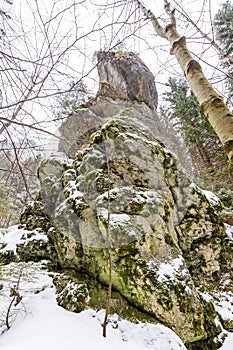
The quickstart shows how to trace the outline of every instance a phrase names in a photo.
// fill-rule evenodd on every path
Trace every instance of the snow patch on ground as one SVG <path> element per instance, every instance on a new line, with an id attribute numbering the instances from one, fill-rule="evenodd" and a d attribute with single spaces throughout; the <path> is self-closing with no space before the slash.
<path id="1" fill-rule="evenodd" d="M 76 314 L 65 310 L 57 305 L 56 298 L 56 292 L 51 275 L 44 268 L 44 263 L 13 263 L 3 266 L 0 284 L 0 350 L 49 350 L 53 349 L 60 350 L 78 348 L 101 350 L 144 350 L 148 349 L 155 350 L 185 350 L 186 348 L 178 336 L 172 331 L 162 325 L 145 323 L 134 324 L 128 321 L 120 319 L 117 315 L 111 315 L 107 329 L 107 339 L 102 336 L 102 324 L 104 316 L 104 310 L 97 312 L 91 309 Z M 46 236 L 40 230 L 28 231 L 14 226 L 7 229 L 0 229 L 0 241 L 3 245 L 3 250 L 16 250 L 16 245 L 32 239 L 47 240 Z M 179 256 L 169 262 L 155 266 L 152 261 L 148 263 L 148 267 L 156 273 L 160 282 L 175 280 L 176 276 L 187 272 L 183 257 Z M 225 319 L 232 319 L 233 311 L 233 293 L 224 291 L 215 295 L 208 293 L 202 295 L 207 301 L 212 301 L 221 317 Z M 8 331 L 6 325 L 6 316 L 7 310 L 12 300 L 11 289 L 18 284 L 18 292 L 22 299 L 19 303 L 11 308 L 9 320 L 11 327 Z M 226 334 L 226 339 L 220 350 L 232 350 L 233 334 L 224 330 L 221 335 Z M 225 276 L 224 287 L 232 281 Z"/>
<path id="2" fill-rule="evenodd" d="M 30 241 L 35 240 L 47 242 L 48 241 L 48 237 L 44 234 L 44 232 L 39 229 L 36 229 L 32 231 L 30 231 L 23 229 L 19 229 L 17 225 L 10 227 L 6 229 L 0 229 L 0 253 L 4 253 L 8 251 L 14 251 L 15 255 L 16 253 L 16 249 L 18 244 L 26 244 Z"/>
<path id="3" fill-rule="evenodd" d="M 60 350 L 78 348 L 90 350 L 94 349 L 99 350 L 138 350 L 151 349 L 166 350 L 170 349 L 177 350 L 185 350 L 186 348 L 178 336 L 172 331 L 164 326 L 145 323 L 134 324 L 128 321 L 119 319 L 117 315 L 111 316 L 109 324 L 107 328 L 107 338 L 102 337 L 102 324 L 104 316 L 104 311 L 96 312 L 90 309 L 77 314 L 67 311 L 57 305 L 56 300 L 56 291 L 51 278 L 45 270 L 41 269 L 41 264 L 37 263 L 13 263 L 4 267 L 3 287 L 0 293 L 1 317 L 1 330 L 4 331 L 0 336 L 0 346 L 1 350 L 48 350 L 53 349 Z M 19 285 L 19 292 L 23 297 L 22 301 L 18 305 L 13 311 L 12 326 L 7 332 L 4 323 L 4 315 L 11 299 L 9 292 L 11 285 L 17 282 L 20 269 L 24 269 Z"/>

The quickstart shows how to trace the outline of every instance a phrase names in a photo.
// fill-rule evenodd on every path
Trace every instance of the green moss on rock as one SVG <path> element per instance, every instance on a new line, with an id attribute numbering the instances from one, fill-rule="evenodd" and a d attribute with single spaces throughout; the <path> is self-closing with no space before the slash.
<path id="1" fill-rule="evenodd" d="M 25 229 L 32 230 L 33 230 L 37 228 L 41 228 L 43 231 L 47 231 L 51 225 L 49 217 L 46 214 L 44 204 L 42 201 L 41 196 L 39 195 L 36 200 L 32 201 L 28 203 L 20 217 L 20 224 L 21 224 L 27 228 Z"/>
<path id="2" fill-rule="evenodd" d="M 176 157 L 153 138 L 148 129 L 141 130 L 141 124 L 131 120 L 129 116 L 122 115 L 122 120 L 115 118 L 109 121 L 99 130 L 92 135 L 89 146 L 78 152 L 71 168 L 62 170 L 62 181 L 59 181 L 60 176 L 44 176 L 44 193 L 55 208 L 54 222 L 56 227 L 53 231 L 47 229 L 52 226 L 51 219 L 44 214 L 46 207 L 28 208 L 21 220 L 29 227 L 37 227 L 44 219 L 46 228 L 56 250 L 59 264 L 63 269 L 69 269 L 66 277 L 62 277 L 56 281 L 60 305 L 78 313 L 88 307 L 105 308 L 108 280 L 108 254 L 105 241 L 108 222 L 108 193 L 110 197 L 110 230 L 112 247 L 111 251 L 113 262 L 113 292 L 111 311 L 130 319 L 151 319 L 153 323 L 158 320 L 176 331 L 187 344 L 190 349 L 206 349 L 215 349 L 214 337 L 220 331 L 215 323 L 215 314 L 211 304 L 206 304 L 200 300 L 196 286 L 203 288 L 211 281 L 217 285 L 219 283 L 218 274 L 229 271 L 232 260 L 232 256 L 218 211 L 201 191 L 191 185 L 191 181 L 187 174 L 179 168 Z M 168 276 L 160 280 L 158 272 L 160 264 L 174 260 L 178 256 L 182 256 L 185 260 L 184 264 L 174 277 Z M 61 196 L 49 197 L 52 191 L 62 191 L 64 186 L 65 199 L 59 203 Z M 72 191 L 68 190 L 69 184 L 73 186 Z M 56 170 L 56 164 L 50 163 Z M 131 116 L 136 113 L 130 111 Z"/>

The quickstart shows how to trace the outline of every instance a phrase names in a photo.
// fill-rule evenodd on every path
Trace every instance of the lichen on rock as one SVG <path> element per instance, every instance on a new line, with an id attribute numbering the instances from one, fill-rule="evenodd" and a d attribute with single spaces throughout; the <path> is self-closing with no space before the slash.
<path id="1" fill-rule="evenodd" d="M 143 102 L 151 108 L 157 110 L 158 96 L 155 84 L 155 80 L 153 75 L 144 63 L 138 56 L 133 53 L 111 52 L 105 52 L 103 51 L 98 53 L 98 71 L 100 79 L 99 90 L 96 95 L 104 98 L 109 97 L 112 99 L 118 99 L 136 101 L 140 103 Z"/>
<path id="2" fill-rule="evenodd" d="M 221 204 L 210 200 L 209 195 L 194 185 L 190 177 L 180 165 L 176 155 L 165 147 L 162 133 L 163 129 L 156 111 L 157 101 L 157 94 L 152 75 L 140 60 L 133 55 L 116 55 L 116 53 L 99 53 L 100 88 L 95 101 L 87 109 L 79 108 L 76 115 L 71 115 L 60 128 L 61 134 L 65 137 L 72 129 L 71 150 L 61 143 L 59 147 L 74 160 L 65 163 L 56 159 L 43 161 L 39 170 L 41 186 L 40 195 L 33 205 L 27 207 L 20 220 L 30 229 L 41 227 L 46 232 L 55 251 L 58 266 L 66 272 L 67 276 L 61 284 L 57 278 L 58 300 L 61 305 L 77 312 L 89 306 L 99 308 L 99 299 L 103 300 L 101 290 L 109 283 L 108 262 L 108 248 L 110 244 L 113 267 L 112 275 L 113 289 L 116 294 L 116 305 L 124 304 L 130 315 L 137 314 L 140 320 L 144 316 L 168 326 L 178 334 L 190 349 L 207 346 L 213 349 L 217 348 L 214 339 L 222 329 L 215 324 L 218 313 L 214 307 L 214 290 L 220 290 L 221 279 L 227 274 L 231 277 L 233 264 L 232 243 L 227 234 L 226 227 L 221 219 Z M 208 289 L 212 291 L 213 298 L 207 302 L 203 296 Z M 95 280 L 100 288 L 91 288 L 91 280 Z M 81 273 L 89 277 L 82 282 L 78 278 Z M 110 243 L 107 238 L 107 229 L 109 225 Z M 83 131 L 85 137 L 79 137 Z M 135 79 L 131 85 L 131 79 Z"/>

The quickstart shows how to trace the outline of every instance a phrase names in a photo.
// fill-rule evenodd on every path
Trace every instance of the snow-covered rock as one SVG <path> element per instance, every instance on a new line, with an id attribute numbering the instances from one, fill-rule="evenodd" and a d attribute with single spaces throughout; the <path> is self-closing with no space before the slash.
<path id="1" fill-rule="evenodd" d="M 106 299 L 108 290 L 89 287 L 88 279 L 98 281 L 100 286 L 107 285 L 109 280 L 109 247 L 112 261 L 112 279 L 114 291 L 118 292 L 116 304 L 120 314 L 122 297 L 137 310 L 152 318 L 155 323 L 160 322 L 177 333 L 189 349 L 217 348 L 216 337 L 221 331 L 221 325 L 216 321 L 218 314 L 211 300 L 207 302 L 201 293 L 209 289 L 218 290 L 223 275 L 231 273 L 233 265 L 232 242 L 219 214 L 222 205 L 213 194 L 205 192 L 194 185 L 187 174 L 179 165 L 177 158 L 163 144 L 157 136 L 161 134 L 157 113 L 144 98 L 140 101 L 134 98 L 121 100 L 120 95 L 110 97 L 111 89 L 108 85 L 108 93 L 106 100 L 101 92 L 93 104 L 70 117 L 61 128 L 61 134 L 65 137 L 67 129 L 71 130 L 74 123 L 72 138 L 77 137 L 76 143 L 71 152 L 61 145 L 62 150 L 69 155 L 76 153 L 72 164 L 61 159 L 44 160 L 41 164 L 39 171 L 41 186 L 40 195 L 37 199 L 37 211 L 32 206 L 23 213 L 21 221 L 30 231 L 40 227 L 45 231 L 56 252 L 56 258 L 51 254 L 51 260 L 61 268 L 71 273 L 70 285 L 78 296 L 83 281 L 77 281 L 76 288 L 72 282 L 80 272 L 86 275 L 85 283 L 84 304 L 98 308 Z M 62 297 L 73 295 L 65 286 L 60 293 L 60 302 L 72 309 L 70 302 L 63 303 Z M 85 122 L 85 112 L 87 116 L 87 127 L 91 122 L 92 117 L 94 128 L 84 132 L 83 139 L 79 137 Z M 129 55 L 118 60 L 113 64 L 122 64 L 122 60 L 130 60 Z M 98 113 L 97 124 L 95 118 Z"/>

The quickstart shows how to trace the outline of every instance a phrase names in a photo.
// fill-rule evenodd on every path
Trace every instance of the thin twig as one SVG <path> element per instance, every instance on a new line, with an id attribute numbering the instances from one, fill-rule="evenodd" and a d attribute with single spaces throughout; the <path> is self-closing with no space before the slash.
<path id="1" fill-rule="evenodd" d="M 11 310 L 15 302 L 18 304 L 21 300 L 22 298 L 19 294 L 19 289 L 20 279 L 21 279 L 24 267 L 21 267 L 19 273 L 16 285 L 12 288 L 11 289 L 12 296 L 13 296 L 7 310 L 6 317 L 6 326 L 8 330 L 9 330 L 11 326 L 9 320 L 10 322 L 10 316 Z"/>
<path id="2" fill-rule="evenodd" d="M 107 243 L 108 263 L 109 278 L 108 291 L 108 295 L 107 299 L 105 315 L 104 320 L 102 325 L 103 327 L 103 336 L 106 337 L 106 330 L 108 322 L 108 317 L 110 309 L 111 303 L 112 283 L 112 265 L 111 246 L 110 225 L 110 217 L 111 213 L 110 202 L 110 169 L 108 153 L 108 149 L 106 149 L 107 168 L 108 176 L 108 194 L 107 198 L 108 202 L 107 211 L 108 209 L 107 222 L 107 226 L 106 230 L 107 238 Z"/>

